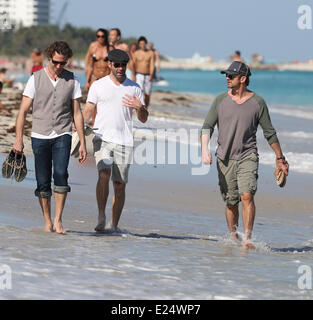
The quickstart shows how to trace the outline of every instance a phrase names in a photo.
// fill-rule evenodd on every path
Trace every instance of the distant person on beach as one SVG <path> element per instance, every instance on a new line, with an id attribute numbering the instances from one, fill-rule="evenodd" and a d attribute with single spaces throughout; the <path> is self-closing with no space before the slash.
<path id="1" fill-rule="evenodd" d="M 139 85 L 126 77 L 126 67 L 129 60 L 128 54 L 122 50 L 114 49 L 108 54 L 109 66 L 111 71 L 110 75 L 103 78 L 93 83 L 89 91 L 86 104 L 83 113 L 85 122 L 88 122 L 93 113 L 96 106 L 98 111 L 96 117 L 94 126 L 97 128 L 93 142 L 95 159 L 98 171 L 98 180 L 96 188 L 96 193 L 98 208 L 98 224 L 95 229 L 97 231 L 104 231 L 106 226 L 106 220 L 105 209 L 109 192 L 109 187 L 110 175 L 113 182 L 114 192 L 112 211 L 112 219 L 110 230 L 114 232 L 118 230 L 117 227 L 124 206 L 126 185 L 128 181 L 128 173 L 130 165 L 132 161 L 133 145 L 132 120 L 132 116 L 134 109 L 140 122 L 146 122 L 148 117 L 148 112 L 144 104 L 143 95 Z"/>
<path id="2" fill-rule="evenodd" d="M 132 43 L 131 43 L 129 52 L 130 58 L 132 58 L 134 53 L 137 49 L 137 44 L 138 43 L 134 42 Z"/>
<path id="3" fill-rule="evenodd" d="M 218 147 L 216 152 L 218 175 L 221 194 L 226 204 L 226 219 L 231 236 L 238 240 L 237 230 L 239 217 L 238 204 L 242 201 L 242 214 L 244 230 L 243 245 L 248 248 L 254 248 L 251 238 L 255 216 L 254 196 L 257 190 L 259 156 L 257 151 L 256 134 L 259 123 L 263 130 L 264 136 L 275 153 L 276 157 L 276 167 L 288 175 L 289 166 L 283 155 L 275 130 L 272 125 L 267 106 L 264 100 L 255 93 L 247 89 L 250 81 L 251 72 L 248 66 L 241 62 L 233 62 L 227 70 L 221 71 L 226 76 L 228 91 L 217 96 L 210 108 L 203 125 L 201 135 L 202 160 L 203 164 L 212 164 L 212 155 L 209 149 L 208 145 L 216 124 L 218 124 Z"/>
<path id="4" fill-rule="evenodd" d="M 6 115 L 10 115 L 11 113 L 1 102 L 0 100 L 0 111 L 4 111 L 2 112 Z M 3 85 L 1 81 L 0 84 L 0 93 L 1 95 Z"/>
<path id="5" fill-rule="evenodd" d="M 233 61 L 244 62 L 243 58 L 241 56 L 241 52 L 238 50 L 237 49 L 234 53 L 232 61 L 233 59 Z"/>
<path id="6" fill-rule="evenodd" d="M 134 70 L 134 66 L 132 56 L 130 53 L 130 50 L 128 44 L 121 42 L 121 32 L 119 28 L 112 28 L 109 33 L 109 40 L 110 46 L 114 49 L 119 49 L 125 51 L 129 56 L 129 61 L 127 65 L 126 74 L 126 76 L 134 81 L 136 81 L 136 75 Z"/>
<path id="7" fill-rule="evenodd" d="M 155 67 L 154 72 L 153 79 L 154 79 L 158 78 L 156 77 L 156 73 L 159 73 L 160 71 L 160 58 L 158 50 L 157 51 L 154 47 L 154 44 L 151 42 L 149 42 L 148 45 L 148 50 L 153 52 L 154 56 Z"/>
<path id="8" fill-rule="evenodd" d="M 26 85 L 16 122 L 16 139 L 13 148 L 17 153 L 23 153 L 23 133 L 26 116 L 32 105 L 32 130 L 31 139 L 34 156 L 37 187 L 34 194 L 38 197 L 45 221 L 45 231 L 50 232 L 55 231 L 59 234 L 65 233 L 62 223 L 62 215 L 67 195 L 71 190 L 68 184 L 68 167 L 70 155 L 72 136 L 72 124 L 74 123 L 80 139 L 79 160 L 82 164 L 86 159 L 86 146 L 84 132 L 84 124 L 80 106 L 81 91 L 79 82 L 72 72 L 67 71 L 64 67 L 73 54 L 71 49 L 66 42 L 58 41 L 51 44 L 46 51 L 49 62 L 48 66 L 36 72 L 31 76 Z M 52 169 L 53 169 L 55 208 L 55 218 L 53 224 L 51 218 L 51 198 L 52 194 L 51 185 Z"/>
<path id="9" fill-rule="evenodd" d="M 43 68 L 44 56 L 44 54 L 40 49 L 36 48 L 34 49 L 33 49 L 30 55 L 31 63 L 32 64 L 31 71 L 31 75 L 36 71 L 37 71 Z"/>
<path id="10" fill-rule="evenodd" d="M 7 78 L 6 75 L 7 69 L 5 68 L 1 68 L 0 71 L 0 80 L 2 83 L 3 88 L 11 88 L 13 87 L 13 83 L 14 81 Z"/>
<path id="11" fill-rule="evenodd" d="M 133 55 L 134 68 L 136 72 L 136 81 L 140 86 L 144 93 L 145 101 L 145 106 L 148 107 L 150 102 L 150 98 L 152 87 L 152 81 L 155 67 L 154 64 L 154 55 L 153 51 L 149 51 L 147 48 L 147 39 L 142 36 L 138 40 L 138 44 L 139 48 Z"/>
<path id="12" fill-rule="evenodd" d="M 105 60 L 107 56 L 110 49 L 108 41 L 108 34 L 107 30 L 101 28 L 97 30 L 96 37 L 97 35 L 97 41 L 92 43 L 89 48 L 85 59 L 86 71 L 86 80 L 85 89 L 87 93 L 91 85 L 94 81 L 106 76 L 111 72 L 108 66 L 108 62 Z"/>

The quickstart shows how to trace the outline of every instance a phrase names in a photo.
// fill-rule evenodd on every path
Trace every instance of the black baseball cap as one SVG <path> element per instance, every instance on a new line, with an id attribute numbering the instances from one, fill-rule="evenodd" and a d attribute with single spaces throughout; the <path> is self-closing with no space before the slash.
<path id="1" fill-rule="evenodd" d="M 113 49 L 115 50 L 109 51 L 108 55 L 105 60 L 108 61 L 119 63 L 127 63 L 129 62 L 129 58 L 128 54 L 124 51 L 119 49 Z"/>
<path id="2" fill-rule="evenodd" d="M 223 70 L 222 69 L 221 74 L 232 75 L 237 75 L 250 76 L 251 74 L 250 68 L 244 63 L 243 62 L 235 61 L 228 67 L 228 69 L 227 70 Z"/>

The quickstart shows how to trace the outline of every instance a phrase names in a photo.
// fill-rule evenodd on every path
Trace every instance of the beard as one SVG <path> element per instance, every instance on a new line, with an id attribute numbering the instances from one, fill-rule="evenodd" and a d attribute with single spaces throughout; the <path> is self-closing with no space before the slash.
<path id="1" fill-rule="evenodd" d="M 122 82 L 124 81 L 126 77 L 125 71 L 123 68 L 123 71 L 119 72 L 115 71 L 117 70 L 112 70 L 113 75 L 118 81 L 122 81 Z"/>

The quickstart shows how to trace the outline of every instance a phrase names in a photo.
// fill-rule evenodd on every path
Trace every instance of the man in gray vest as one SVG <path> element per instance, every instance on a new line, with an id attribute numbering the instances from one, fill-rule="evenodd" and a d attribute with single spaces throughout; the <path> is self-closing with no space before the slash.
<path id="1" fill-rule="evenodd" d="M 202 162 L 206 164 L 212 164 L 212 155 L 208 147 L 209 141 L 213 133 L 215 125 L 218 124 L 218 132 L 217 165 L 220 189 L 223 198 L 226 203 L 226 219 L 230 233 L 234 238 L 238 239 L 237 229 L 239 216 L 238 205 L 242 200 L 244 233 L 243 245 L 248 248 L 254 248 L 251 238 L 255 215 L 254 196 L 257 190 L 258 168 L 259 159 L 257 150 L 256 135 L 258 124 L 262 127 L 264 135 L 276 156 L 276 168 L 287 176 L 289 168 L 288 163 L 283 155 L 275 130 L 272 125 L 267 106 L 264 100 L 255 93 L 247 89 L 251 73 L 249 68 L 244 62 L 234 61 L 227 69 L 220 72 L 226 76 L 228 91 L 219 95 L 212 104 L 202 128 L 201 142 L 202 150 Z"/>
<path id="2" fill-rule="evenodd" d="M 34 73 L 28 81 L 24 91 L 19 113 L 16 122 L 16 140 L 12 149 L 17 153 L 22 153 L 24 148 L 23 141 L 23 133 L 26 116 L 32 105 L 32 131 L 31 138 L 34 155 L 37 186 L 35 193 L 39 200 L 45 221 L 45 231 L 50 232 L 55 231 L 60 234 L 65 233 L 62 223 L 62 215 L 67 194 L 70 190 L 68 183 L 68 166 L 70 157 L 72 125 L 74 121 L 81 143 L 79 151 L 79 160 L 82 164 L 86 159 L 87 154 L 84 133 L 84 124 L 80 106 L 81 91 L 79 82 L 72 72 L 66 71 L 64 67 L 73 54 L 71 49 L 66 42 L 56 41 L 45 50 L 49 61 L 48 66 Z M 51 185 L 52 171 L 54 181 L 55 215 L 54 224 L 51 219 L 51 200 L 52 192 Z"/>

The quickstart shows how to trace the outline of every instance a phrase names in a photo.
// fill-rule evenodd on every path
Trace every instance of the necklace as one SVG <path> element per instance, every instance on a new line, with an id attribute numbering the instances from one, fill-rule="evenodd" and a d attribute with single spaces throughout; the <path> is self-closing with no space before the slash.
<path id="1" fill-rule="evenodd" d="M 58 79 L 58 77 L 55 73 L 53 74 L 50 69 L 48 65 L 47 67 L 47 70 L 50 77 L 51 78 L 55 81 L 59 80 Z"/>

